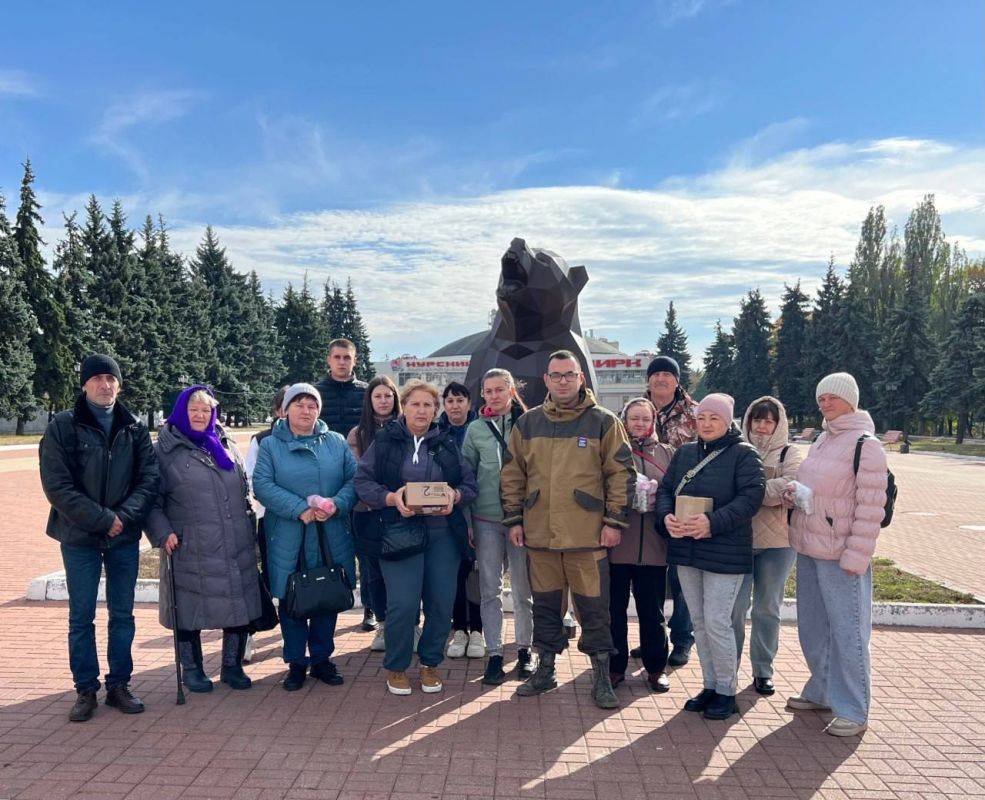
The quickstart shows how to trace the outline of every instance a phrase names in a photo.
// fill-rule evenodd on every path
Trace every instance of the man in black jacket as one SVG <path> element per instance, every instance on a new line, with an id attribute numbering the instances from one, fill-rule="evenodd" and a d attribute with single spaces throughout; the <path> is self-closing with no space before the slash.
<path id="1" fill-rule="evenodd" d="M 105 677 L 106 703 L 125 713 L 141 713 L 145 706 L 128 688 L 133 668 L 131 650 L 135 629 L 133 607 L 139 557 L 138 551 L 143 521 L 157 497 L 159 477 L 158 468 L 148 429 L 116 400 L 123 380 L 117 362 L 107 355 L 91 355 L 83 361 L 80 372 L 82 390 L 72 410 L 60 412 L 50 422 L 38 448 L 42 486 L 51 507 L 46 533 L 60 542 L 69 594 L 69 649 L 70 665 L 78 696 L 68 718 L 73 721 L 87 721 L 95 711 L 100 684 L 94 622 L 100 574 L 105 566 L 108 613 L 108 672 Z"/>
<path id="2" fill-rule="evenodd" d="M 315 385 L 323 399 L 320 417 L 330 429 L 345 438 L 360 420 L 367 383 L 356 378 L 354 373 L 357 351 L 353 342 L 342 337 L 330 342 L 327 362 L 329 375 Z M 364 608 L 363 631 L 371 631 L 377 628 L 375 616 L 369 604 L 369 595 L 366 581 L 360 580 L 360 599 Z"/>

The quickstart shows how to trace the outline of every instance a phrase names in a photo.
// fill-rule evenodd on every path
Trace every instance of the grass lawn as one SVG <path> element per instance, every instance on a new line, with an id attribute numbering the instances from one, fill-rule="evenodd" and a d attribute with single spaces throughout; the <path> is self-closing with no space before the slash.
<path id="1" fill-rule="evenodd" d="M 981 456 L 985 457 L 985 444 L 977 443 L 965 443 L 961 445 L 954 444 L 953 440 L 928 440 L 924 441 L 915 441 L 911 442 L 911 452 L 915 453 L 924 452 L 940 452 L 973 456 Z"/>
<path id="2" fill-rule="evenodd" d="M 947 604 L 980 604 L 972 595 L 954 591 L 931 581 L 900 570 L 889 558 L 873 558 L 873 602 L 893 602 Z M 794 567 L 786 583 L 785 596 L 792 599 L 796 594 L 796 567 Z"/>

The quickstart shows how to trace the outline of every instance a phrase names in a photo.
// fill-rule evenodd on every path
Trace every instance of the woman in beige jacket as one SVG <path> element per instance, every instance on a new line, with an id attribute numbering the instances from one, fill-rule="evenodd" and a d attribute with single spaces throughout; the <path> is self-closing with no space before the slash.
<path id="1" fill-rule="evenodd" d="M 788 484 L 794 479 L 803 457 L 797 448 L 788 444 L 788 421 L 784 405 L 775 397 L 765 396 L 754 401 L 746 411 L 742 426 L 742 434 L 758 451 L 762 459 L 767 480 L 763 505 L 753 519 L 753 572 L 745 577 L 733 610 L 733 626 L 740 661 L 744 646 L 746 614 L 752 601 L 750 657 L 756 691 L 763 695 L 772 695 L 775 691 L 773 681 L 773 663 L 778 647 L 780 612 L 785 583 L 796 558 L 796 553 L 790 545 L 787 520 L 787 509 L 781 505 L 781 495 Z"/>

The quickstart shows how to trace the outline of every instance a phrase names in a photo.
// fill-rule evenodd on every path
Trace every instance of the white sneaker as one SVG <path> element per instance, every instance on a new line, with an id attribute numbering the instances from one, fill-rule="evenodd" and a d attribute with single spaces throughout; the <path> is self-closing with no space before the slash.
<path id="1" fill-rule="evenodd" d="M 384 622 L 378 622 L 378 627 L 369 649 L 373 652 L 385 652 Z"/>
<path id="2" fill-rule="evenodd" d="M 447 657 L 452 658 L 460 658 L 465 656 L 467 648 L 469 644 L 469 637 L 464 630 L 455 630 L 451 640 L 448 646 L 446 652 Z"/>
<path id="3" fill-rule="evenodd" d="M 247 635 L 245 649 L 242 661 L 245 663 L 251 663 L 254 650 L 254 641 L 252 635 Z"/>
<path id="4" fill-rule="evenodd" d="M 481 632 L 474 631 L 469 634 L 467 647 L 465 653 L 468 658 L 483 658 L 486 653 L 484 638 Z"/>
<path id="5" fill-rule="evenodd" d="M 836 716 L 827 726 L 824 730 L 828 734 L 839 737 L 849 737 L 859 735 L 866 731 L 867 727 L 867 723 L 857 723 Z"/>
<path id="6" fill-rule="evenodd" d="M 830 707 L 810 700 L 799 695 L 789 696 L 786 702 L 786 709 L 799 710 L 831 711 Z"/>

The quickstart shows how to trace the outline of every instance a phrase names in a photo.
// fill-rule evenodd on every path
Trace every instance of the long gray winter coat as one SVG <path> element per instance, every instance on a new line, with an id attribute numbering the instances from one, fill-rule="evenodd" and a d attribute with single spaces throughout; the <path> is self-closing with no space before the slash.
<path id="1" fill-rule="evenodd" d="M 146 521 L 146 532 L 153 545 L 161 548 L 171 531 L 179 537 L 180 545 L 173 555 L 177 596 L 178 628 L 185 630 L 214 629 L 244 625 L 260 616 L 261 606 L 258 579 L 255 528 L 250 511 L 244 469 L 235 445 L 220 431 L 224 446 L 236 463 L 235 470 L 223 470 L 217 467 L 210 455 L 197 447 L 171 425 L 161 430 L 155 448 L 160 466 L 160 494 Z M 170 629 L 170 588 L 164 551 L 161 555 L 159 616 L 161 624 Z"/>

